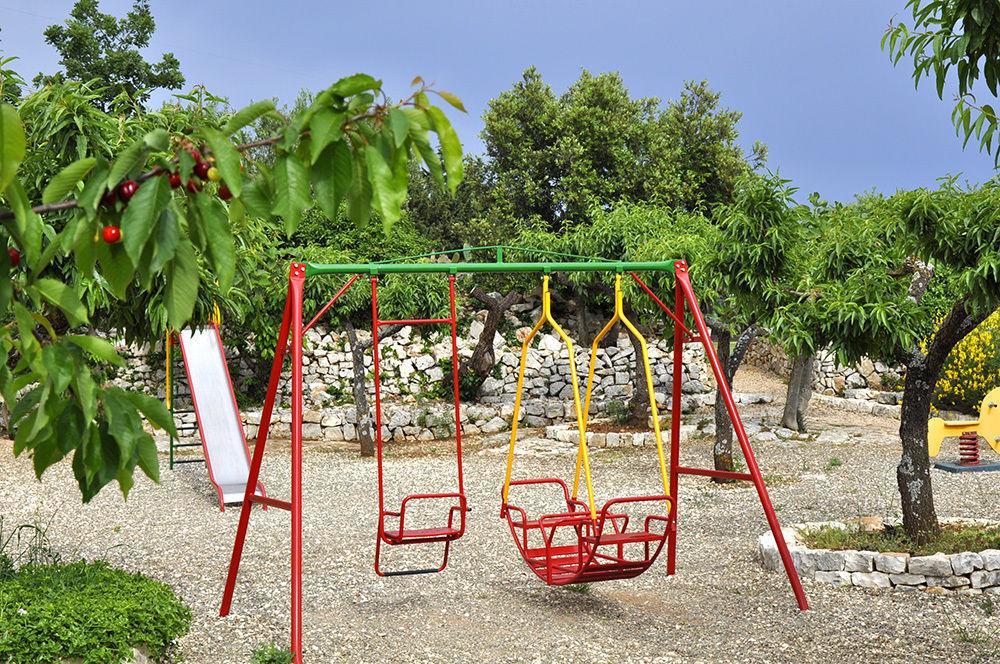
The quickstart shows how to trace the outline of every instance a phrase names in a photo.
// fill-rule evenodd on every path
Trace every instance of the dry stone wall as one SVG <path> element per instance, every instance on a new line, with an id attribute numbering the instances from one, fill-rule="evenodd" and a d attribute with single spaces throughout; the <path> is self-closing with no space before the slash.
<path id="1" fill-rule="evenodd" d="M 447 438 L 454 435 L 454 405 L 441 397 L 448 392 L 442 383 L 451 361 L 451 337 L 436 331 L 424 336 L 408 326 L 380 344 L 383 409 L 383 435 L 386 440 Z M 337 441 L 356 440 L 358 427 L 368 423 L 359 421 L 352 394 L 354 370 L 347 335 L 314 327 L 306 334 L 303 356 L 303 382 L 305 389 L 304 438 Z M 521 426 L 538 427 L 574 420 L 573 397 L 565 345 L 553 334 L 539 334 L 528 355 Z M 493 341 L 497 363 L 494 372 L 482 385 L 480 403 L 462 405 L 462 426 L 465 434 L 500 432 L 510 428 L 521 343 L 529 328 L 521 326 L 508 333 L 509 339 L 498 333 Z M 625 335 L 614 346 L 599 350 L 591 413 L 600 413 L 613 402 L 627 403 L 633 393 L 634 351 Z M 121 348 L 128 366 L 116 376 L 117 384 L 163 397 L 165 381 L 162 349 Z M 694 398 L 713 389 L 702 348 L 687 347 L 681 380 L 686 409 L 700 403 Z M 671 389 L 672 354 L 661 340 L 650 339 L 649 352 L 654 374 L 654 391 L 662 405 Z M 290 395 L 289 369 L 285 371 L 273 431 L 275 435 L 287 435 L 290 416 L 287 406 Z M 459 354 L 469 358 L 483 330 L 482 313 L 473 320 L 467 333 L 459 338 Z M 581 394 L 586 387 L 590 349 L 576 344 L 575 360 Z M 239 384 L 249 372 L 244 360 L 230 354 L 228 360 L 232 378 Z M 254 436 L 260 420 L 260 411 L 250 410 L 243 413 L 248 437 Z M 178 372 L 177 403 L 179 411 L 189 406 L 182 372 Z M 371 351 L 365 357 L 369 400 L 373 394 Z M 193 423 L 193 414 L 178 414 L 178 424 Z M 368 340 L 367 332 L 358 330 L 359 340 Z"/>

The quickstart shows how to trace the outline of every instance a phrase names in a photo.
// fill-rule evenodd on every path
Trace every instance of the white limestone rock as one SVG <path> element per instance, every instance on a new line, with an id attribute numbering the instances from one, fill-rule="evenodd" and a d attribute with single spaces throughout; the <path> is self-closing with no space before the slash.
<path id="1" fill-rule="evenodd" d="M 888 588 L 892 587 L 892 583 L 888 574 L 881 572 L 875 571 L 870 573 L 860 572 L 851 572 L 852 585 L 864 588 Z"/>
<path id="2" fill-rule="evenodd" d="M 947 577 L 952 575 L 953 571 L 950 557 L 942 553 L 937 553 L 930 556 L 917 556 L 910 558 L 908 568 L 909 572 L 913 574 L 921 574 L 931 577 Z M 930 585 L 930 579 L 928 581 Z"/>
<path id="3" fill-rule="evenodd" d="M 960 552 L 950 556 L 953 573 L 959 575 L 964 575 L 983 568 L 983 558 L 979 553 L 971 552 Z"/>

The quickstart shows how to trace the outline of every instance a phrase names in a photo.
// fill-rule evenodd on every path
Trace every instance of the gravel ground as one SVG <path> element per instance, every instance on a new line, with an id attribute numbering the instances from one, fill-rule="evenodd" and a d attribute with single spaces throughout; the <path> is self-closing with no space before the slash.
<path id="1" fill-rule="evenodd" d="M 767 527 L 752 487 L 719 487 L 692 476 L 681 478 L 678 575 L 668 579 L 660 562 L 643 577 L 574 589 L 546 587 L 524 567 L 496 510 L 503 469 L 499 449 L 484 448 L 466 454 L 466 486 L 472 511 L 466 536 L 454 545 L 450 568 L 441 575 L 379 579 L 372 571 L 376 506 L 374 461 L 312 447 L 305 454 L 304 598 L 305 650 L 308 661 L 635 661 L 809 662 L 1000 661 L 1000 601 L 981 597 L 878 592 L 805 583 L 813 610 L 800 614 L 784 576 L 763 571 L 755 557 L 756 539 Z M 255 646 L 288 642 L 288 515 L 280 510 L 254 512 L 231 617 L 216 616 L 239 510 L 218 511 L 203 468 L 190 464 L 164 474 L 162 486 L 139 480 L 127 503 L 111 489 L 82 506 L 67 463 L 36 482 L 28 459 L 13 460 L 8 442 L 0 444 L 0 512 L 9 524 L 43 520 L 53 545 L 67 556 L 102 557 L 170 583 L 194 610 L 194 624 L 180 646 L 187 662 L 247 662 Z M 758 455 L 781 520 L 785 523 L 898 512 L 893 466 L 899 454 L 894 422 L 815 408 L 814 427 L 850 434 L 848 443 L 785 441 L 758 445 Z M 996 474 L 955 475 L 934 473 L 939 515 L 1000 518 Z M 651 449 L 635 449 L 594 455 L 595 481 L 599 502 L 616 494 L 655 489 L 657 470 Z M 396 488 L 445 487 L 454 462 L 439 448 L 420 455 L 397 455 L 388 465 Z M 288 446 L 278 441 L 269 449 L 263 477 L 272 496 L 288 496 Z M 568 475 L 573 453 L 541 454 L 518 459 L 516 473 Z M 696 440 L 683 451 L 683 464 L 708 464 L 710 445 Z M 745 419 L 775 419 L 778 404 L 745 408 Z M 781 385 L 749 372 L 745 383 L 779 392 Z M 428 563 L 439 550 L 417 552 Z"/>

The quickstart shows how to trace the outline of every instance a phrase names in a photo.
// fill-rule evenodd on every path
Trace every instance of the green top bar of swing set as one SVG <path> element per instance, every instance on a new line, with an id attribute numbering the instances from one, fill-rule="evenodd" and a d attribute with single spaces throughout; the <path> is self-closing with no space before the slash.
<path id="1" fill-rule="evenodd" d="M 307 276 L 334 274 L 367 274 L 372 275 L 438 273 L 450 274 L 473 273 L 501 273 L 508 272 L 531 273 L 574 272 L 608 272 L 673 271 L 675 264 L 675 260 L 641 262 L 613 261 L 543 262 L 503 262 L 487 263 L 483 262 L 425 263 L 399 263 L 329 264 L 305 263 Z"/>

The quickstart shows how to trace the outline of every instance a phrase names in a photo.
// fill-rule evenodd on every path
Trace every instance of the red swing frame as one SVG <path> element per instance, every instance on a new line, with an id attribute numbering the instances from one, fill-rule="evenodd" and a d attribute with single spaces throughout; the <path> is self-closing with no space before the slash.
<path id="1" fill-rule="evenodd" d="M 306 263 L 294 262 L 290 266 L 288 290 L 267 392 L 252 456 L 251 468 L 236 534 L 220 610 L 220 617 L 229 615 L 253 504 L 278 508 L 291 512 L 290 554 L 291 572 L 290 648 L 296 664 L 302 663 L 302 415 L 303 405 L 302 346 L 304 333 L 356 282 L 362 272 L 357 272 L 306 326 L 302 322 L 304 287 L 307 271 Z M 665 314 L 674 321 L 673 376 L 682 374 L 683 344 L 702 343 L 722 396 L 747 465 L 746 473 L 680 466 L 679 461 L 680 417 L 671 417 L 670 496 L 674 501 L 668 517 L 666 544 L 667 552 L 667 575 L 676 573 L 677 505 L 678 478 L 682 474 L 751 481 L 754 485 L 800 611 L 808 610 L 808 603 L 737 409 L 691 285 L 686 261 L 675 261 L 675 302 L 672 310 L 633 272 L 628 273 Z M 289 501 L 255 494 L 285 357 L 291 348 L 291 488 Z M 675 379 L 672 392 L 672 413 L 680 413 L 681 403 L 680 381 Z M 685 311 L 691 314 L 697 331 L 689 330 L 684 323 Z M 435 322 L 452 322 L 453 317 Z"/>

